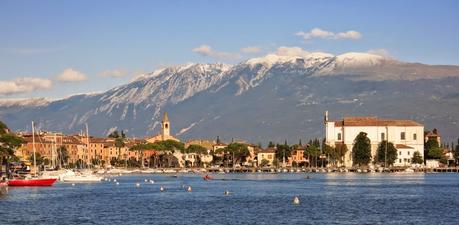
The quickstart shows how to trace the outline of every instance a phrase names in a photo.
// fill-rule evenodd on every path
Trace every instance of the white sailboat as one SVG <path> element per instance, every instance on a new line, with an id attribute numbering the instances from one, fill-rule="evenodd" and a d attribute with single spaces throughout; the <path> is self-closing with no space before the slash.
<path id="1" fill-rule="evenodd" d="M 66 174 L 67 175 L 62 176 L 61 180 L 64 182 L 70 182 L 74 183 L 83 182 L 99 182 L 103 180 L 103 177 L 95 174 L 90 170 L 86 170 L 79 172 L 75 172 L 71 171 Z M 89 160 L 89 135 L 87 123 L 86 125 L 87 146 L 86 148 L 88 157 Z"/>

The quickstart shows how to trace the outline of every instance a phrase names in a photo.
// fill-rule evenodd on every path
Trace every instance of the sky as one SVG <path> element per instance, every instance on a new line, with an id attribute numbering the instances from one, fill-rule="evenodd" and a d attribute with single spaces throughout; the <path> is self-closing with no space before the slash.
<path id="1" fill-rule="evenodd" d="M 408 0 L 362 1 L 292 1 L 256 1 L 118 1 L 114 0 L 46 1 L 0 0 L 0 99 L 35 98 L 59 99 L 75 94 L 101 92 L 133 80 L 136 76 L 168 66 L 187 63 L 211 63 L 215 62 L 234 63 L 282 50 L 290 52 L 317 51 L 339 54 L 350 52 L 367 52 L 383 55 L 404 61 L 430 64 L 459 65 L 459 1 Z"/>

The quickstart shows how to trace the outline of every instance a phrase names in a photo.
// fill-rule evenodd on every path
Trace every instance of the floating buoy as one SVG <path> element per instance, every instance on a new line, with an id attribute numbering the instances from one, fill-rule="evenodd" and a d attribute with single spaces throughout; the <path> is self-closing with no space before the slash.
<path id="1" fill-rule="evenodd" d="M 113 182 L 117 182 L 116 178 L 115 180 L 114 178 Z"/>
<path id="2" fill-rule="evenodd" d="M 147 180 L 146 178 L 144 181 L 145 183 L 149 181 Z"/>
<path id="3" fill-rule="evenodd" d="M 75 186 L 75 183 L 72 183 L 72 186 Z"/>
<path id="4" fill-rule="evenodd" d="M 136 186 L 139 187 L 140 187 L 140 183 L 136 183 Z"/>
<path id="5" fill-rule="evenodd" d="M 187 190 L 188 192 L 192 192 L 192 187 L 190 186 L 188 186 Z"/>
<path id="6" fill-rule="evenodd" d="M 154 184 L 154 180 L 150 180 L 150 183 Z"/>
<path id="7" fill-rule="evenodd" d="M 164 192 L 164 187 L 162 185 L 160 188 L 161 193 L 163 190 Z"/>
<path id="8" fill-rule="evenodd" d="M 112 179 L 108 179 L 109 183 L 111 180 Z"/>
<path id="9" fill-rule="evenodd" d="M 183 185 L 182 183 L 181 188 L 184 189 L 185 187 L 184 183 Z"/>
<path id="10" fill-rule="evenodd" d="M 298 196 L 295 196 L 293 200 L 293 204 L 295 205 L 299 205 L 300 204 L 300 200 Z"/>
<path id="11" fill-rule="evenodd" d="M 119 185 L 119 182 L 116 182 L 116 185 Z"/>
<path id="12" fill-rule="evenodd" d="M 122 176 L 121 172 L 120 174 L 119 172 L 119 176 Z"/>
<path id="13" fill-rule="evenodd" d="M 224 195 L 226 196 L 228 196 L 232 193 L 227 190 L 225 190 Z"/>
<path id="14" fill-rule="evenodd" d="M 104 181 L 107 181 L 107 178 L 104 178 Z"/>

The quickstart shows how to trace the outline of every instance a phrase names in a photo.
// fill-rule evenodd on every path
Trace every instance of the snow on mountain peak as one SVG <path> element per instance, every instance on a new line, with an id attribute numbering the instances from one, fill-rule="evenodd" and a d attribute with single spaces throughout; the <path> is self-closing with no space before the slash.
<path id="1" fill-rule="evenodd" d="M 336 56 L 336 64 L 337 68 L 348 68 L 367 67 L 381 65 L 382 63 L 385 59 L 383 56 L 367 53 L 351 52 L 347 53 Z"/>

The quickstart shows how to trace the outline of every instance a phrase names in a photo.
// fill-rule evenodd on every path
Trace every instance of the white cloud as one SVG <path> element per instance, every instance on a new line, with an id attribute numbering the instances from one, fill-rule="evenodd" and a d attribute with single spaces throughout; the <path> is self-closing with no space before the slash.
<path id="1" fill-rule="evenodd" d="M 103 77 L 115 77 L 115 78 L 119 77 L 123 77 L 127 75 L 127 71 L 120 69 L 117 69 L 113 70 L 107 70 L 100 73 L 99 75 Z"/>
<path id="2" fill-rule="evenodd" d="M 7 95 L 17 94 L 31 92 L 38 90 L 44 90 L 52 88 L 52 81 L 48 79 L 33 77 L 20 77 L 22 78 L 17 78 L 13 80 L 5 81 L 0 81 L 0 95 L 6 96 Z"/>
<path id="3" fill-rule="evenodd" d="M 278 48 L 277 49 L 275 52 L 276 55 L 283 56 L 303 56 L 303 57 L 310 54 L 309 52 L 299 47 L 290 47 L 282 46 Z"/>
<path id="4" fill-rule="evenodd" d="M 388 50 L 384 49 L 371 49 L 366 52 L 372 54 L 376 55 L 383 56 L 383 57 L 388 59 L 393 58 L 390 54 Z"/>
<path id="5" fill-rule="evenodd" d="M 87 79 L 86 75 L 82 73 L 71 68 L 67 68 L 69 69 L 65 69 L 61 74 L 57 76 L 57 80 L 63 82 L 79 82 L 87 80 Z"/>
<path id="6" fill-rule="evenodd" d="M 261 52 L 261 48 L 256 46 L 247 46 L 249 47 L 241 48 L 240 50 L 242 53 L 247 54 L 255 54 Z"/>
<path id="7" fill-rule="evenodd" d="M 192 49 L 192 52 L 205 56 L 212 57 L 220 59 L 226 59 L 231 60 L 238 59 L 242 56 L 241 55 L 237 53 L 233 53 L 217 51 L 213 50 L 209 45 L 204 44 Z"/>
<path id="8" fill-rule="evenodd" d="M 301 37 L 306 41 L 316 38 L 323 39 L 337 40 L 340 39 L 353 39 L 351 40 L 360 39 L 363 35 L 359 32 L 351 30 L 343 32 L 336 33 L 329 31 L 324 30 L 320 28 L 315 28 L 308 31 L 310 32 L 305 32 L 301 31 L 295 34 L 296 36 L 300 36 Z"/>

